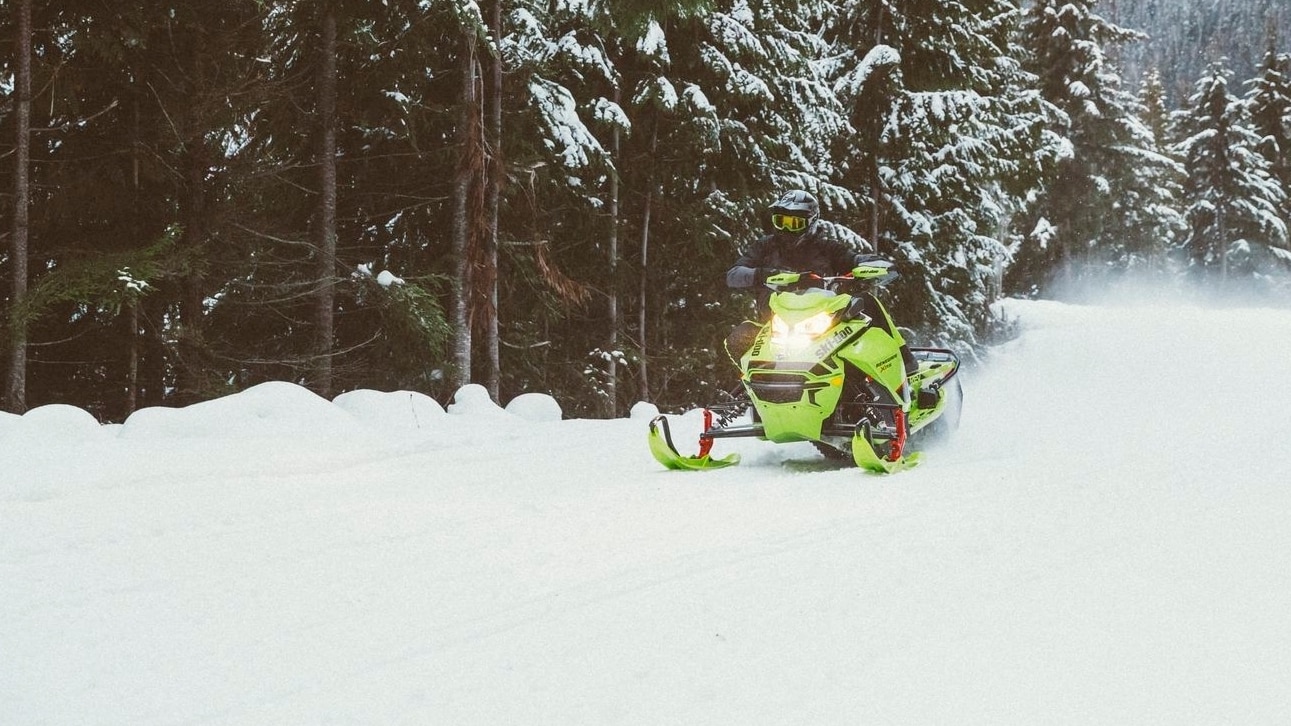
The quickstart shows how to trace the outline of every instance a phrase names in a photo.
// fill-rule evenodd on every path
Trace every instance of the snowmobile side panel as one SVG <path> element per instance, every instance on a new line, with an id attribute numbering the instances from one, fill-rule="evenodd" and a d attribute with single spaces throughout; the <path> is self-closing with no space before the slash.
<path id="1" fill-rule="evenodd" d="M 839 355 L 873 378 L 889 391 L 896 392 L 902 390 L 905 379 L 904 363 L 900 353 L 899 342 L 880 327 L 872 326 L 866 329 L 855 344 L 839 351 Z M 879 360 L 874 360 L 870 357 L 875 350 L 891 352 L 887 356 Z"/>

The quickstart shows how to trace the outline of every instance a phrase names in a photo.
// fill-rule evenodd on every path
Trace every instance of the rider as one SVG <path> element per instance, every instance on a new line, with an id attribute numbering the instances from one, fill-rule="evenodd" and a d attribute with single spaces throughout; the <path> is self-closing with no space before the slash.
<path id="1" fill-rule="evenodd" d="M 764 321 L 769 318 L 767 278 L 780 272 L 814 273 L 823 276 L 845 275 L 859 265 L 883 260 L 880 256 L 858 251 L 842 238 L 839 225 L 819 219 L 819 204 L 814 196 L 804 190 L 792 190 L 784 193 L 769 209 L 773 231 L 753 242 L 726 273 L 727 287 L 741 289 L 753 288 L 757 299 L 758 316 Z M 726 345 L 728 352 L 736 363 L 751 344 L 764 323 L 747 321 L 736 328 L 727 339 Z M 887 319 L 873 295 L 867 294 L 865 313 L 879 325 L 887 327 Z M 917 365 L 907 346 L 902 345 L 902 352 L 908 374 L 917 369 Z M 883 284 L 898 276 L 894 271 L 877 281 Z"/>

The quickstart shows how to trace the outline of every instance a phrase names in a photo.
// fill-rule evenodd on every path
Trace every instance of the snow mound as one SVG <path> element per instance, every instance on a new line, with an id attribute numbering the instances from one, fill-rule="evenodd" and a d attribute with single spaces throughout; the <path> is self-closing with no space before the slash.
<path id="1" fill-rule="evenodd" d="M 60 430 L 64 433 L 71 431 L 74 435 L 98 429 L 100 424 L 93 416 L 83 409 L 74 406 L 63 404 L 50 404 L 31 409 L 21 417 L 25 426 L 39 426 L 46 427 L 51 431 Z"/>
<path id="2" fill-rule="evenodd" d="M 503 415 L 507 413 L 493 401 L 485 388 L 478 384 L 468 384 L 457 390 L 452 401 L 447 408 L 448 414 L 461 415 L 481 415 L 486 416 Z"/>
<path id="3" fill-rule="evenodd" d="M 639 401 L 631 408 L 629 416 L 632 419 L 651 419 L 659 415 L 659 410 L 656 405 L 645 401 Z"/>
<path id="4" fill-rule="evenodd" d="M 0 421 L 0 442 L 12 439 L 17 439 L 55 443 L 72 443 L 93 440 L 107 435 L 95 417 L 81 408 L 64 404 L 51 404 L 34 408 L 21 416 L 6 414 Z"/>
<path id="5" fill-rule="evenodd" d="M 264 383 L 234 394 L 176 409 L 159 407 L 141 409 L 130 416 L 119 431 L 122 438 L 158 436 L 178 438 L 219 438 L 230 439 L 301 437 L 345 437 L 369 433 L 355 417 L 309 390 L 295 384 L 277 381 Z"/>
<path id="6" fill-rule="evenodd" d="M 563 417 L 563 412 L 557 401 L 551 395 L 536 393 L 526 393 L 513 398 L 507 405 L 505 410 L 531 422 L 544 422 L 561 421 Z"/>
<path id="7" fill-rule="evenodd" d="M 412 391 L 385 392 L 362 389 L 344 393 L 336 397 L 333 402 L 337 407 L 347 412 L 356 419 L 380 431 L 417 431 L 433 427 L 436 420 L 442 418 L 446 413 L 442 405 L 427 395 Z"/>

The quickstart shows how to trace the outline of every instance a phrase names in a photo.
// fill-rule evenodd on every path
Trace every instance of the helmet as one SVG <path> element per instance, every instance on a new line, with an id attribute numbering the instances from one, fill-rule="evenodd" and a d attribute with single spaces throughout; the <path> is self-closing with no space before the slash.
<path id="1" fill-rule="evenodd" d="M 778 230 L 790 233 L 797 234 L 805 232 L 812 228 L 819 217 L 819 204 L 814 196 L 804 190 L 792 190 L 783 194 L 770 208 L 772 225 Z"/>

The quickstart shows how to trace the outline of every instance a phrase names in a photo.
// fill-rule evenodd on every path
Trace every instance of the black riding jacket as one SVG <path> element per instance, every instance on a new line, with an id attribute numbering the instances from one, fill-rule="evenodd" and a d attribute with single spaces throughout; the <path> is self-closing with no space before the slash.
<path id="1" fill-rule="evenodd" d="M 743 289 L 754 288 L 760 313 L 766 313 L 766 302 L 770 291 L 763 286 L 766 276 L 773 271 L 812 272 L 824 276 L 843 275 L 862 263 L 882 259 L 876 255 L 858 251 L 832 233 L 828 224 L 817 223 L 814 229 L 800 235 L 796 235 L 777 232 L 765 235 L 750 245 L 726 273 L 727 287 Z"/>

